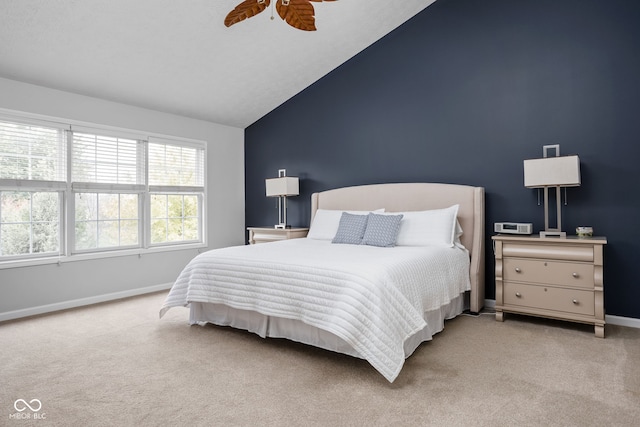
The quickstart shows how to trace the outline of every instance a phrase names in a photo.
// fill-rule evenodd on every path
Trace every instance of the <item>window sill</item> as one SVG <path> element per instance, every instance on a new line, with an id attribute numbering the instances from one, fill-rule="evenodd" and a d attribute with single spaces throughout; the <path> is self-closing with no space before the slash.
<path id="1" fill-rule="evenodd" d="M 59 265 L 71 262 L 120 257 L 133 256 L 141 257 L 157 253 L 188 250 L 199 250 L 207 248 L 207 245 L 203 243 L 192 243 L 190 244 L 177 245 L 139 249 L 141 248 L 134 249 L 107 251 L 96 253 L 81 253 L 68 256 L 55 256 L 4 261 L 0 261 L 0 269 L 18 268 L 35 266 L 53 264 Z"/>

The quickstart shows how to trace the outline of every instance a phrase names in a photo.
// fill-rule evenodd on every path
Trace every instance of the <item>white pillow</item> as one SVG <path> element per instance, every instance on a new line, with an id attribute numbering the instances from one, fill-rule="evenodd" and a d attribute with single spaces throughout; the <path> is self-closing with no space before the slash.
<path id="1" fill-rule="evenodd" d="M 462 228 L 458 228 L 457 213 L 460 206 L 456 204 L 448 208 L 424 211 L 414 211 L 402 212 L 403 216 L 400 227 L 396 244 L 398 246 L 418 246 L 439 245 L 452 247 L 462 232 Z"/>
<path id="2" fill-rule="evenodd" d="M 380 209 L 373 211 L 350 211 L 334 210 L 318 209 L 314 217 L 308 233 L 307 238 L 319 240 L 331 240 L 336 236 L 341 218 L 343 212 L 359 215 L 367 215 L 371 212 L 384 212 L 384 209 Z"/>
<path id="3" fill-rule="evenodd" d="M 455 230 L 454 243 L 457 244 L 462 245 L 460 238 L 463 234 L 463 230 L 459 222 L 460 221 L 456 219 L 456 226 Z"/>

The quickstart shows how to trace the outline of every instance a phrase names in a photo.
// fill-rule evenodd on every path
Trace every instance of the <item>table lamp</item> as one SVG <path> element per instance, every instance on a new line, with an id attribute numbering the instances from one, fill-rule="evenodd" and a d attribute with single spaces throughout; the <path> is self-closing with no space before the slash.
<path id="1" fill-rule="evenodd" d="M 580 175 L 580 164 L 578 155 L 566 156 L 560 156 L 560 149 L 559 145 L 547 145 L 543 147 L 543 158 L 524 160 L 524 186 L 528 188 L 544 188 L 544 202 L 545 230 L 540 233 L 540 237 L 566 237 L 566 232 L 562 231 L 561 212 L 561 188 L 566 187 L 580 186 L 581 182 Z M 555 197 L 556 207 L 556 227 L 552 228 L 549 224 L 549 189 L 555 189 L 556 193 Z M 549 157 L 547 151 L 555 149 L 555 156 Z"/>
<path id="2" fill-rule="evenodd" d="M 291 228 L 287 223 L 287 196 L 299 196 L 299 181 L 298 177 L 287 177 L 285 169 L 279 169 L 277 178 L 269 178 L 265 180 L 267 197 L 278 197 L 278 214 L 279 223 L 273 227 L 280 229 Z"/>

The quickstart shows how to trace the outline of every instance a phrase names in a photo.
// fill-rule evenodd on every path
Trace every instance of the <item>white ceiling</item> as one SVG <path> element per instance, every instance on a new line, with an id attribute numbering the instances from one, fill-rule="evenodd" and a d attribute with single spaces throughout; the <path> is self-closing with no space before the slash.
<path id="1" fill-rule="evenodd" d="M 245 128 L 431 4 L 436 0 L 359 0 L 313 1 L 317 31 L 307 32 L 292 28 L 275 13 L 272 21 L 270 9 L 230 27 L 223 26 L 224 18 L 241 0 L 0 0 L 0 77 L 237 127 Z"/>

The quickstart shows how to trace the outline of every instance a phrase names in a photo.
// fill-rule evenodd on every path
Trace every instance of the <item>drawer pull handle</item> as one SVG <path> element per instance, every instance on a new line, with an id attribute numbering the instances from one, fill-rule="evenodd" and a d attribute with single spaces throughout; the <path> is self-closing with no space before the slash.
<path id="1" fill-rule="evenodd" d="M 520 298 L 522 296 L 521 293 L 517 292 L 515 293 L 516 297 Z"/>
<path id="2" fill-rule="evenodd" d="M 578 278 L 579 276 L 580 275 L 576 272 L 572 273 L 572 275 L 574 278 Z"/>
<path id="3" fill-rule="evenodd" d="M 521 273 L 521 269 L 518 267 L 516 267 L 515 270 L 516 273 Z"/>
<path id="4" fill-rule="evenodd" d="M 579 305 L 579 301 L 577 299 L 573 299 L 573 304 L 578 305 Z"/>

